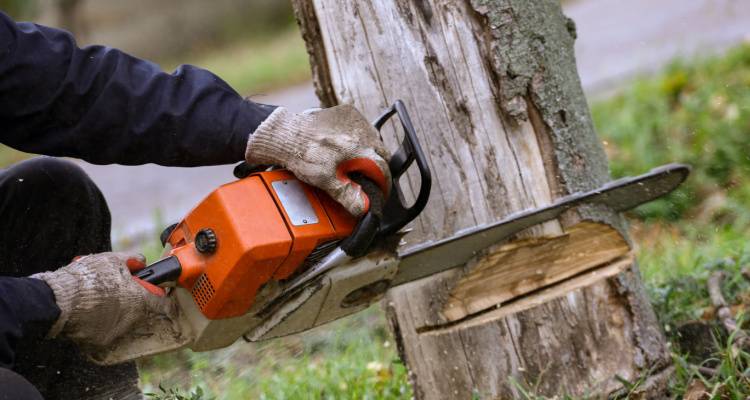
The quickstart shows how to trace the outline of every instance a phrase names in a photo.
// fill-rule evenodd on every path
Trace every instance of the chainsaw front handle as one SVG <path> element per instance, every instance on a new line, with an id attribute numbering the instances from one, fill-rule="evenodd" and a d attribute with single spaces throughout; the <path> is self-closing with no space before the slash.
<path id="1" fill-rule="evenodd" d="M 361 174 L 351 174 L 350 178 L 361 187 L 367 196 L 370 204 L 370 209 L 360 220 L 351 235 L 341 242 L 340 248 L 351 258 L 357 258 L 366 254 L 376 240 L 383 238 L 396 232 L 417 217 L 425 207 L 429 198 L 431 187 L 431 173 L 426 159 L 420 145 L 414 128 L 404 104 L 401 100 L 396 100 L 393 105 L 374 121 L 373 126 L 379 131 L 391 117 L 397 114 L 404 132 L 404 137 L 401 145 L 391 157 L 389 163 L 389 167 L 391 175 L 391 189 L 387 200 L 376 183 Z M 416 162 L 420 180 L 420 186 L 416 201 L 410 206 L 405 205 L 405 197 L 399 185 L 399 179 Z"/>
<path id="2" fill-rule="evenodd" d="M 389 163 L 392 182 L 391 191 L 383 209 L 383 217 L 380 225 L 379 234 L 380 238 L 388 236 L 396 232 L 417 217 L 424 209 L 429 199 L 431 187 L 431 172 L 426 158 L 422 150 L 412 123 L 404 104 L 401 100 L 396 100 L 392 106 L 376 119 L 373 125 L 379 131 L 392 116 L 398 115 L 404 135 L 401 145 L 391 157 Z M 416 163 L 420 180 L 420 185 L 416 200 L 410 207 L 406 205 L 405 198 L 399 184 L 400 177 L 408 171 L 415 161 Z"/>

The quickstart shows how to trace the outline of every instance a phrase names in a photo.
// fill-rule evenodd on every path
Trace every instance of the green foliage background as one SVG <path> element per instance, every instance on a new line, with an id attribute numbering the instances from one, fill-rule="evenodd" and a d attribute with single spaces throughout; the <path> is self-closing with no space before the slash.
<path id="1" fill-rule="evenodd" d="M 38 9 L 38 3 L 34 0 L 0 0 L 0 9 L 15 19 L 25 19 L 34 15 Z"/>
<path id="2" fill-rule="evenodd" d="M 694 62 L 682 60 L 673 62 L 659 78 L 638 80 L 624 93 L 610 100 L 594 104 L 592 110 L 598 131 L 606 141 L 613 175 L 618 176 L 640 173 L 646 167 L 677 161 L 689 163 L 694 167 L 692 176 L 682 190 L 664 200 L 639 209 L 639 217 L 673 220 L 700 213 L 699 207 L 711 196 L 724 196 L 721 206 L 726 212 L 747 222 L 748 214 L 746 207 L 750 198 L 750 187 L 747 183 L 750 170 L 750 141 L 748 137 L 750 114 L 750 51 L 745 44 L 721 58 Z"/>

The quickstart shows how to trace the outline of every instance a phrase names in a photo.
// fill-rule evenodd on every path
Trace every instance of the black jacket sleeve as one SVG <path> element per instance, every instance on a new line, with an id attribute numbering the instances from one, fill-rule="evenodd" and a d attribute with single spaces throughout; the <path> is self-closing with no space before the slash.
<path id="1" fill-rule="evenodd" d="M 12 368 L 15 358 L 15 347 L 20 338 L 36 337 L 43 338 L 58 318 L 60 311 L 55 302 L 54 294 L 50 287 L 43 281 L 31 278 L 0 277 L 0 368 Z"/>
<path id="2" fill-rule="evenodd" d="M 210 72 L 191 66 L 182 66 L 171 74 L 164 73 L 156 64 L 130 56 L 118 50 L 100 46 L 78 48 L 69 32 L 29 23 L 17 23 L 0 12 L 0 142 L 23 151 L 48 155 L 80 158 L 96 164 L 116 163 L 129 165 L 154 163 L 171 166 L 190 166 L 232 163 L 243 160 L 248 135 L 273 111 L 274 107 L 246 101 L 222 80 Z"/>

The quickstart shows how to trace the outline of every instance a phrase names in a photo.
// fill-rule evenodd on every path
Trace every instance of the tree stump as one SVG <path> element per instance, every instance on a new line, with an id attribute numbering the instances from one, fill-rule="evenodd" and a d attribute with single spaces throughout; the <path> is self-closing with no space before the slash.
<path id="1" fill-rule="evenodd" d="M 448 237 L 463 229 L 495 221 L 510 213 L 548 204 L 560 196 L 597 187 L 609 179 L 606 157 L 596 136 L 576 69 L 573 47 L 576 34 L 574 22 L 564 16 L 558 0 L 292 0 L 310 56 L 317 93 L 324 107 L 349 102 L 372 118 L 398 98 L 405 102 L 433 171 L 433 190 L 430 202 L 405 239 L 407 247 Z M 542 395 L 560 394 L 605 396 L 623 388 L 616 376 L 633 382 L 650 372 L 645 390 L 661 390 L 670 360 L 663 335 L 644 291 L 622 217 L 602 208 L 582 206 L 558 219 L 530 229 L 461 267 L 392 289 L 384 303 L 401 356 L 408 367 L 417 399 L 519 398 L 522 390 Z M 393 123 L 381 132 L 388 148 L 394 150 L 400 139 Z M 413 198 L 419 177 L 412 173 L 402 180 L 402 188 Z"/>

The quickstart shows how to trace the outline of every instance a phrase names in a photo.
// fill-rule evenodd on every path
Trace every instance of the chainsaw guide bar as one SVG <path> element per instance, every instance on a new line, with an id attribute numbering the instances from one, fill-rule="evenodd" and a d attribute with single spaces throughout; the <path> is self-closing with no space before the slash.
<path id="1" fill-rule="evenodd" d="M 391 284 L 395 286 L 431 275 L 464 264 L 481 251 L 503 241 L 529 227 L 557 218 L 564 212 L 576 206 L 600 204 L 608 207 L 616 212 L 623 212 L 666 195 L 678 187 L 689 175 L 690 167 L 683 164 L 669 164 L 653 169 L 645 174 L 634 177 L 628 177 L 612 181 L 594 190 L 575 193 L 561 198 L 548 206 L 514 213 L 495 223 L 465 230 L 452 237 L 419 246 L 398 255 L 401 260 L 398 273 Z"/>

